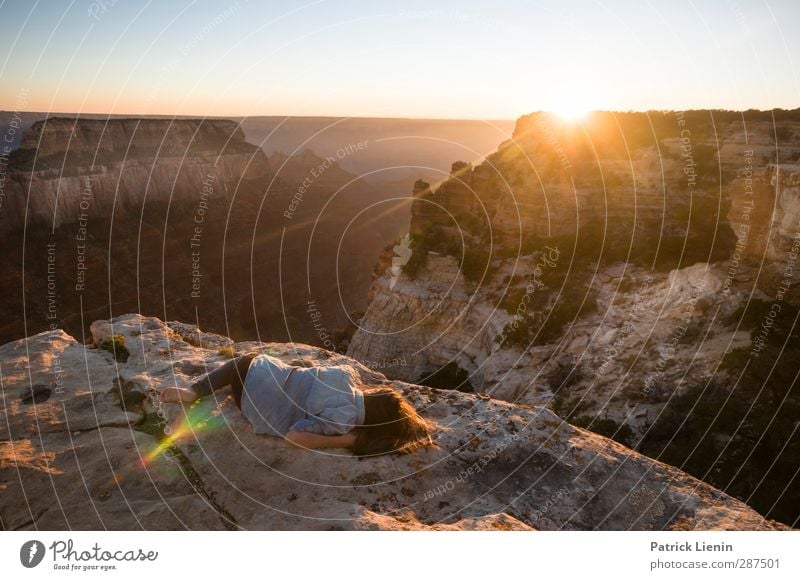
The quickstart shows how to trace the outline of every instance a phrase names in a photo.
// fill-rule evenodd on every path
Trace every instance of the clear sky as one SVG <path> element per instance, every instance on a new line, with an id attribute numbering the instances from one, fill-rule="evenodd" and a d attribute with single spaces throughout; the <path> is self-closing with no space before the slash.
<path id="1" fill-rule="evenodd" d="M 307 0 L 290 1 L 52 0 L 13 0 L 0 3 L 0 109 L 123 114 L 400 116 L 495 119 L 512 118 L 531 111 L 593 108 L 620 110 L 709 108 L 794 108 L 800 106 L 800 0 L 713 0 L 395 1 Z"/>

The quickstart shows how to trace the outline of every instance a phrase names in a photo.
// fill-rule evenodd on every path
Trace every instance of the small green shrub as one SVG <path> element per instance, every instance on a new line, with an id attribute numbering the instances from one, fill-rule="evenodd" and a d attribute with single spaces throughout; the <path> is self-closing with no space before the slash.
<path id="1" fill-rule="evenodd" d="M 549 312 L 540 311 L 534 314 L 526 313 L 516 317 L 505 327 L 504 332 L 495 339 L 503 346 L 514 346 L 525 348 L 536 345 L 543 345 L 559 340 L 564 332 L 564 327 L 583 316 L 587 316 L 597 310 L 596 298 L 593 292 L 589 292 L 588 296 L 584 294 L 582 289 L 578 287 L 577 291 L 564 291 Z"/>
<path id="2" fill-rule="evenodd" d="M 502 301 L 501 305 L 506 312 L 511 315 L 516 314 L 521 307 L 523 299 L 526 294 L 526 288 L 522 287 L 509 289 Z"/>
<path id="3" fill-rule="evenodd" d="M 99 345 L 100 349 L 111 353 L 114 357 L 116 361 L 125 363 L 128 359 L 131 353 L 126 349 L 124 336 L 120 334 L 114 334 L 111 338 L 103 340 Z"/>
<path id="4" fill-rule="evenodd" d="M 426 224 L 426 228 L 422 237 L 415 240 L 411 245 L 418 247 L 441 252 L 446 248 L 448 241 L 447 237 L 443 229 L 439 226 L 430 224 Z"/>
<path id="5" fill-rule="evenodd" d="M 468 214 L 460 218 L 459 224 L 466 232 L 474 236 L 479 236 L 477 237 L 485 236 L 490 230 L 489 224 L 486 221 L 481 215 L 472 214 Z"/>
<path id="6" fill-rule="evenodd" d="M 597 310 L 596 298 L 593 293 L 586 295 L 582 292 L 565 292 L 559 298 L 542 325 L 538 338 L 541 344 L 551 342 L 560 338 L 566 325 L 580 317 L 589 315 Z"/>
<path id="7" fill-rule="evenodd" d="M 523 349 L 528 348 L 533 340 L 535 324 L 534 320 L 528 313 L 514 318 L 514 320 L 506 325 L 502 333 L 495 338 L 496 342 L 505 347 L 519 347 Z"/>
<path id="8" fill-rule="evenodd" d="M 750 348 L 741 347 L 739 348 L 733 349 L 725 353 L 721 362 L 720 367 L 725 370 L 737 372 L 742 369 L 750 357 Z"/>
<path id="9" fill-rule="evenodd" d="M 470 282 L 475 283 L 479 282 L 483 278 L 488 281 L 491 276 L 492 272 L 490 261 L 491 255 L 489 251 L 482 247 L 468 247 L 464 253 L 461 265 L 461 271 L 465 279 Z"/>
<path id="10" fill-rule="evenodd" d="M 558 393 L 566 393 L 574 386 L 584 379 L 584 374 L 582 368 L 567 361 L 560 361 L 550 375 L 549 381 L 552 389 Z"/>
<path id="11" fill-rule="evenodd" d="M 413 248 L 412 253 L 407 263 L 402 268 L 403 273 L 407 275 L 409 278 L 414 279 L 425 266 L 428 258 L 428 253 L 427 249 L 421 248 Z"/>
<path id="12" fill-rule="evenodd" d="M 558 388 L 556 382 L 550 383 L 555 387 L 556 391 L 555 395 L 552 399 L 550 405 L 554 412 L 562 418 L 571 422 L 575 417 L 579 416 L 587 409 L 588 405 L 587 401 L 581 397 L 572 395 L 567 388 L 562 387 Z"/>
<path id="13" fill-rule="evenodd" d="M 771 302 L 764 300 L 754 298 L 742 304 L 728 317 L 726 322 L 730 325 L 734 325 L 739 324 L 741 329 L 746 330 L 751 330 L 759 326 L 765 317 L 769 312 L 771 306 Z"/>
<path id="14" fill-rule="evenodd" d="M 684 333 L 678 337 L 679 343 L 684 345 L 691 344 L 696 344 L 701 342 L 707 334 L 707 330 L 701 322 L 693 322 L 686 326 Z M 711 336 L 710 330 L 708 333 L 709 337 Z"/>
<path id="15" fill-rule="evenodd" d="M 229 359 L 235 358 L 236 352 L 233 346 L 226 346 L 218 349 L 218 355 L 222 356 Z"/>

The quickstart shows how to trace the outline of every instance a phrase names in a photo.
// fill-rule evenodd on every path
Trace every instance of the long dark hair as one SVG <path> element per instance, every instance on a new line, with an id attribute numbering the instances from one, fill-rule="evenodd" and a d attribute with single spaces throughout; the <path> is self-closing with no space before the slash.
<path id="1" fill-rule="evenodd" d="M 422 447 L 434 446 L 427 423 L 404 397 L 392 388 L 384 387 L 364 391 L 365 417 L 364 424 L 355 428 L 356 440 L 352 447 L 353 453 L 358 456 L 371 456 L 392 453 L 410 453 Z"/>

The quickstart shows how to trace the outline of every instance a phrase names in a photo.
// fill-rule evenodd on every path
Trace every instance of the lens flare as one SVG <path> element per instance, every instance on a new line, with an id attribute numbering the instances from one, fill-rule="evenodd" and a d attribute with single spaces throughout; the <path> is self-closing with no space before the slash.
<path id="1" fill-rule="evenodd" d="M 165 429 L 165 435 L 154 449 L 142 457 L 142 464 L 145 468 L 150 465 L 166 451 L 180 442 L 191 438 L 199 433 L 213 431 L 226 423 L 220 406 L 209 409 L 207 405 L 201 404 L 195 404 L 184 412 L 183 416 L 177 424 L 169 429 Z"/>

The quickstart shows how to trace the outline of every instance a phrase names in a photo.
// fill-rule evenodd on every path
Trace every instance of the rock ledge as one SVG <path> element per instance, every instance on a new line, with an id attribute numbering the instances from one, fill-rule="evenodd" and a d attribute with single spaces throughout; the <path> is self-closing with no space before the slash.
<path id="1" fill-rule="evenodd" d="M 313 452 L 292 449 L 281 440 L 254 435 L 232 402 L 228 388 L 186 409 L 177 404 L 158 406 L 156 394 L 166 386 L 182 385 L 224 361 L 229 339 L 202 332 L 190 325 L 131 314 L 92 324 L 93 345 L 84 345 L 58 329 L 0 346 L 3 411 L 0 415 L 0 529 L 16 529 L 469 529 L 492 530 L 680 529 L 753 530 L 780 529 L 784 526 L 764 519 L 747 505 L 672 467 L 647 458 L 608 439 L 572 426 L 544 408 L 518 405 L 466 394 L 440 391 L 388 379 L 351 359 L 322 349 L 294 343 L 236 343 L 237 352 L 264 351 L 294 364 L 351 364 L 368 386 L 387 382 L 404 393 L 434 426 L 438 447 L 407 456 L 358 460 L 345 451 Z M 96 345 L 115 333 L 123 336 L 130 355 L 124 364 Z"/>

